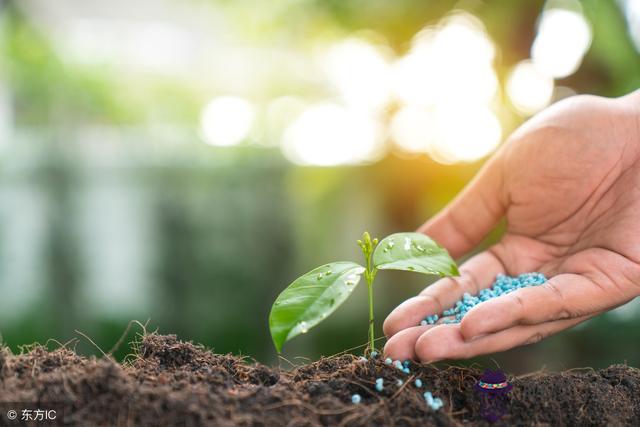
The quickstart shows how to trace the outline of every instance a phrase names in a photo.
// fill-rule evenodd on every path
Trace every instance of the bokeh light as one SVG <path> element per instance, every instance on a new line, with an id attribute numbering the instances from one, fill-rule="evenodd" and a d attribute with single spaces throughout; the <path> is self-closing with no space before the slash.
<path id="1" fill-rule="evenodd" d="M 221 96 L 214 99 L 207 104 L 203 110 L 201 116 L 201 130 L 206 143 L 216 146 L 232 146 L 238 144 L 244 140 L 248 135 L 253 123 L 255 114 L 254 108 L 250 102 L 243 98 L 234 96 Z"/>
<path id="2" fill-rule="evenodd" d="M 591 44 L 592 35 L 590 26 L 583 15 L 578 11 L 553 8 L 543 11 L 540 21 L 538 32 L 531 49 L 532 62 L 540 72 L 554 78 L 564 78 L 574 73 L 580 65 L 583 57 Z"/>
<path id="3" fill-rule="evenodd" d="M 476 17 L 466 12 L 456 11 L 442 20 L 435 26 L 426 27 L 414 37 L 410 51 L 393 65 L 394 92 L 403 105 L 392 118 L 390 125 L 390 133 L 396 145 L 405 152 L 427 154 L 437 161 L 443 163 L 467 162 L 478 160 L 493 151 L 499 145 L 502 132 L 501 125 L 490 109 L 498 91 L 498 80 L 493 66 L 496 50 L 483 25 Z"/>
<path id="4" fill-rule="evenodd" d="M 636 48 L 640 53 L 640 1 L 636 0 L 622 0 L 623 7 L 628 25 L 628 30 L 632 40 L 634 43 Z"/>
<path id="5" fill-rule="evenodd" d="M 494 151 L 501 141 L 502 131 L 500 123 L 494 114 L 487 108 L 480 105 L 461 105 L 454 104 L 441 106 L 435 109 L 428 109 L 421 107 L 406 107 L 400 110 L 393 118 L 391 128 L 391 136 L 399 147 L 408 152 L 428 154 L 435 160 L 441 163 L 471 162 L 479 159 Z"/>
<path id="6" fill-rule="evenodd" d="M 430 148 L 430 154 L 433 159 L 442 163 L 469 162 L 477 160 L 487 155 L 497 148 L 501 140 L 502 134 L 501 126 L 495 115 L 487 107 L 468 105 L 450 105 L 439 108 L 436 114 L 439 134 Z"/>
<path id="7" fill-rule="evenodd" d="M 492 64 L 495 54 L 495 49 L 482 24 L 477 18 L 467 13 L 459 12 L 447 18 L 436 28 L 428 27 L 414 37 L 412 47 L 408 54 L 397 62 L 394 67 L 394 88 L 397 95 L 404 103 L 427 106 L 442 102 L 449 102 L 453 99 L 472 101 L 485 102 L 493 98 L 496 92 L 498 83 Z"/>
<path id="8" fill-rule="evenodd" d="M 363 40 L 354 38 L 349 38 L 329 48 L 323 59 L 323 65 L 331 82 L 337 89 L 347 104 L 353 107 L 369 110 L 375 110 L 384 106 L 389 99 L 390 94 L 389 65 L 386 58 L 379 48 Z"/>
<path id="9" fill-rule="evenodd" d="M 283 152 L 288 159 L 298 164 L 306 165 L 331 166 L 362 163 L 376 159 L 381 154 L 382 144 L 380 126 L 377 120 L 363 112 L 332 103 L 322 103 L 311 106 L 302 113 L 286 130 L 283 141 Z"/>
<path id="10" fill-rule="evenodd" d="M 436 125 L 433 112 L 425 107 L 413 106 L 405 106 L 396 113 L 391 121 L 390 134 L 395 143 L 405 152 L 427 154 L 436 136 Z"/>
<path id="11" fill-rule="evenodd" d="M 553 93 L 554 83 L 552 78 L 540 72 L 531 61 L 525 60 L 517 64 L 512 71 L 508 79 L 506 89 L 510 100 L 514 107 L 521 113 L 525 115 L 530 115 L 539 111 L 548 105 L 551 99 Z"/>

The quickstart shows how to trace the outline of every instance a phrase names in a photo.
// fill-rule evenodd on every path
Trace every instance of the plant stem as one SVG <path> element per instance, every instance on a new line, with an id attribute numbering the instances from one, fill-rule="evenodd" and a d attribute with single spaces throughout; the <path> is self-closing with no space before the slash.
<path id="1" fill-rule="evenodd" d="M 373 302 L 373 284 L 377 271 L 372 265 L 371 259 L 374 249 L 378 242 L 377 239 L 371 239 L 369 234 L 365 231 L 362 241 L 358 241 L 364 255 L 366 264 L 366 269 L 364 274 L 366 282 L 367 280 L 369 312 L 369 326 L 368 330 L 369 334 L 369 343 L 368 348 L 369 352 L 374 351 L 375 347 L 374 313 Z"/>
<path id="2" fill-rule="evenodd" d="M 369 315 L 369 350 L 371 353 L 374 349 L 375 341 L 374 320 L 373 299 L 373 290 L 372 286 L 373 282 L 372 280 L 367 280 L 368 290 Z"/>

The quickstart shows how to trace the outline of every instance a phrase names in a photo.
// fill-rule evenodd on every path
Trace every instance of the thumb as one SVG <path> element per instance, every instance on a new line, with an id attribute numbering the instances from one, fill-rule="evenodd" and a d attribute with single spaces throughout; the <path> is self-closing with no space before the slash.
<path id="1" fill-rule="evenodd" d="M 475 247 L 492 229 L 504 214 L 506 207 L 503 182 L 503 156 L 497 155 L 487 162 L 477 175 L 453 201 L 439 213 L 420 227 L 418 231 L 428 235 L 446 248 L 454 258 L 460 257 Z"/>

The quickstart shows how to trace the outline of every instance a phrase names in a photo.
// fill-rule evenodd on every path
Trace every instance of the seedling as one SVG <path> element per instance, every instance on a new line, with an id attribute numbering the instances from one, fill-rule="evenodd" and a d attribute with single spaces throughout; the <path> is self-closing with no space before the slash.
<path id="1" fill-rule="evenodd" d="M 373 294 L 373 284 L 378 270 L 402 270 L 444 276 L 459 275 L 457 266 L 446 250 L 429 237 L 418 233 L 398 233 L 390 235 L 379 242 L 366 232 L 358 243 L 365 258 L 365 266 L 345 261 L 335 262 L 318 267 L 295 280 L 278 296 L 271 309 L 269 320 L 270 330 L 275 347 L 279 353 L 284 343 L 317 325 L 337 309 L 351 294 L 363 275 L 368 286 L 369 322 L 368 350 L 374 351 L 375 334 L 374 327 Z"/>

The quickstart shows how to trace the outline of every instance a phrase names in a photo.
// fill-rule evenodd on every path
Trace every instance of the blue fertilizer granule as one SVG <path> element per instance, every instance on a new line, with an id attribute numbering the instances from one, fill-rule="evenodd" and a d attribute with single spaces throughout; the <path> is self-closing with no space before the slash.
<path id="1" fill-rule="evenodd" d="M 443 405 L 443 401 L 439 398 L 434 398 L 431 392 L 428 391 L 423 394 L 424 398 L 428 406 L 429 406 L 435 411 L 439 410 Z"/>
<path id="2" fill-rule="evenodd" d="M 493 285 L 489 288 L 482 289 L 476 297 L 465 292 L 462 299 L 456 302 L 454 306 L 446 310 L 442 314 L 442 323 L 459 323 L 469 310 L 475 306 L 483 302 L 509 293 L 522 288 L 541 285 L 547 281 L 546 277 L 541 273 L 534 272 L 532 273 L 524 273 L 514 277 L 508 276 L 501 274 L 497 275 Z M 420 324 L 422 326 L 435 324 L 439 318 L 437 314 L 426 317 Z"/>
<path id="3" fill-rule="evenodd" d="M 423 321 L 422 319 L 421 324 L 422 326 L 434 324 L 438 321 L 438 316 L 437 314 L 435 315 L 427 316 Z"/>

